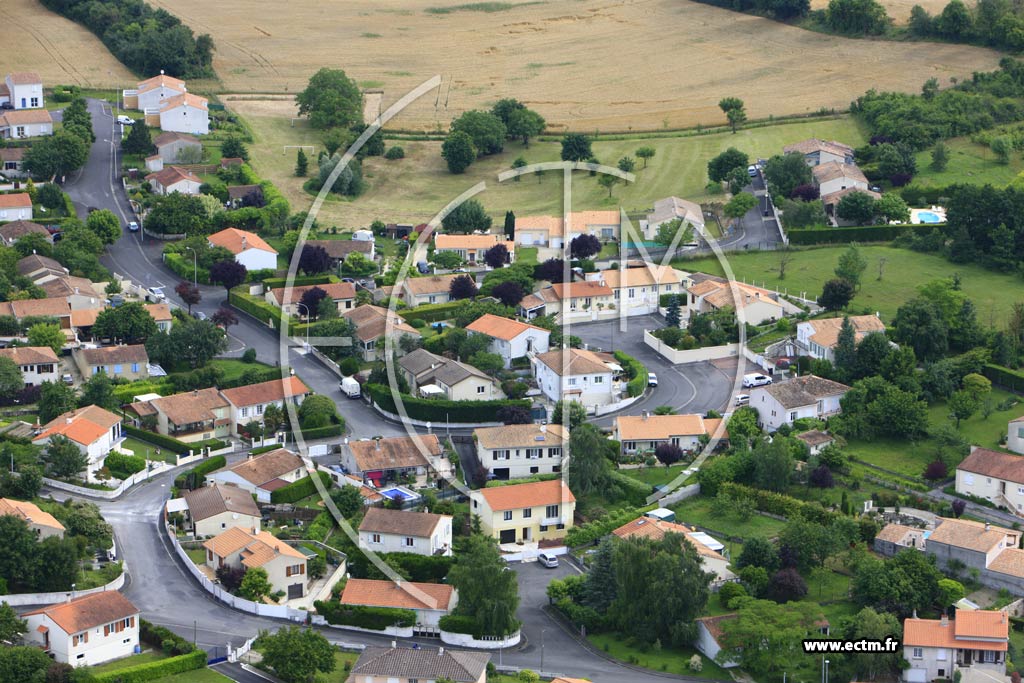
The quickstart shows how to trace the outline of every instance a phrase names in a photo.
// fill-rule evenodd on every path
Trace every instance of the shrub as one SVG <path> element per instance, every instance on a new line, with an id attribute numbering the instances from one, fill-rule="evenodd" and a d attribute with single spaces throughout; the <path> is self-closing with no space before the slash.
<path id="1" fill-rule="evenodd" d="M 310 476 L 306 476 L 277 490 L 271 491 L 271 502 L 276 504 L 281 503 L 294 503 L 304 498 L 314 495 L 317 491 L 315 482 Z M 325 487 L 330 488 L 332 481 L 330 475 L 325 472 L 317 472 Z"/>
<path id="2" fill-rule="evenodd" d="M 98 683 L 141 683 L 199 669 L 205 668 L 207 661 L 206 651 L 196 650 L 189 653 L 166 659 L 148 662 L 111 671 L 96 674 L 94 680 Z"/>
<path id="3" fill-rule="evenodd" d="M 203 485 L 206 476 L 204 475 L 226 466 L 226 460 L 224 456 L 215 456 L 206 459 L 196 466 L 185 472 L 175 477 L 174 486 L 179 489 L 193 489 Z"/>
<path id="4" fill-rule="evenodd" d="M 146 467 L 146 459 L 137 455 L 128 455 L 117 452 L 111 452 L 105 460 L 105 465 L 110 471 L 113 476 L 118 479 L 127 479 L 132 475 L 145 469 Z"/>
<path id="5" fill-rule="evenodd" d="M 416 613 L 412 610 L 406 609 L 344 605 L 338 602 L 328 601 L 316 601 L 314 605 L 318 614 L 322 615 L 331 625 L 344 625 L 373 630 L 384 630 L 394 625 L 402 627 L 413 627 L 416 622 Z"/>
<path id="6" fill-rule="evenodd" d="M 246 349 L 241 358 L 244 363 L 248 363 L 250 364 L 255 362 L 257 358 L 257 351 L 251 347 Z"/>
<path id="7" fill-rule="evenodd" d="M 384 155 L 386 159 L 391 160 L 401 159 L 405 157 L 404 149 L 400 146 L 395 145 L 388 149 Z"/>
<path id="8" fill-rule="evenodd" d="M 699 654 L 695 654 L 690 657 L 688 664 L 689 671 L 697 672 L 701 672 L 703 667 L 703 660 Z"/>
<path id="9" fill-rule="evenodd" d="M 930 481 L 940 480 L 946 478 L 948 471 L 946 464 L 939 459 L 928 464 L 924 472 L 924 478 Z"/>
<path id="10" fill-rule="evenodd" d="M 615 358 L 623 368 L 629 380 L 627 387 L 629 397 L 641 396 L 647 387 L 648 373 L 646 367 L 639 361 L 621 351 L 614 351 Z"/>
<path id="11" fill-rule="evenodd" d="M 743 585 L 735 582 L 730 582 L 724 584 L 719 591 L 719 600 L 723 608 L 728 609 L 730 603 L 734 598 L 747 595 L 747 592 Z"/>
<path id="12" fill-rule="evenodd" d="M 165 627 L 155 625 L 143 619 L 140 619 L 140 640 L 155 647 L 163 647 L 163 643 L 170 641 L 175 644 L 170 654 L 176 655 L 192 653 L 195 649 L 192 643 L 174 633 Z"/>
<path id="13" fill-rule="evenodd" d="M 786 567 L 775 573 L 771 579 L 769 587 L 769 593 L 772 599 L 780 603 L 799 600 L 807 595 L 807 585 L 803 578 L 795 568 Z"/>
<path id="14" fill-rule="evenodd" d="M 449 614 L 442 617 L 439 622 L 440 629 L 447 632 L 465 634 L 478 638 L 484 635 L 477 621 L 471 617 L 460 615 Z"/>
<path id="15" fill-rule="evenodd" d="M 750 499 L 758 510 L 788 518 L 796 516 L 802 516 L 811 521 L 828 526 L 838 515 L 814 503 L 806 503 L 789 496 L 747 486 L 730 481 L 725 481 L 718 486 L 718 492 L 724 492 L 733 499 L 746 497 Z"/>
<path id="16" fill-rule="evenodd" d="M 401 395 L 406 413 L 412 419 L 442 423 L 448 421 L 455 423 L 501 422 L 497 412 L 507 406 L 516 406 L 529 410 L 531 406 L 530 400 L 454 401 L 416 398 L 408 395 Z M 398 413 L 389 387 L 375 384 L 367 384 L 362 389 L 382 410 L 392 413 Z"/>

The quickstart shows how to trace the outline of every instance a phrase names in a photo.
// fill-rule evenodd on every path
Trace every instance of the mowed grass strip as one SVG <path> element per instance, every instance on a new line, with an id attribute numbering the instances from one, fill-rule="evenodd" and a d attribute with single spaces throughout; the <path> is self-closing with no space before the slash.
<path id="1" fill-rule="evenodd" d="M 880 312 L 884 321 L 891 323 L 900 304 L 917 295 L 917 287 L 932 280 L 951 277 L 955 272 L 960 275 L 964 292 L 975 304 L 980 322 L 985 325 L 1003 326 L 1013 304 L 1024 298 L 1024 286 L 1019 277 L 995 272 L 973 264 L 953 264 L 941 256 L 885 246 L 861 246 L 868 263 L 860 288 L 849 308 L 858 311 Z M 779 252 L 728 253 L 728 262 L 737 279 L 796 295 L 806 294 L 807 298 L 816 298 L 827 280 L 832 279 L 840 255 L 847 247 L 836 246 L 793 251 L 784 281 L 778 278 Z M 715 257 L 673 262 L 681 270 L 724 275 L 724 267 Z M 882 280 L 877 280 L 880 259 L 885 259 Z"/>

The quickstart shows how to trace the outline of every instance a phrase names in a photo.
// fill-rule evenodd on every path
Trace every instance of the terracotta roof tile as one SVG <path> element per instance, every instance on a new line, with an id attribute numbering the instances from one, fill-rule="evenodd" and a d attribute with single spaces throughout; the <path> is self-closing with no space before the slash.
<path id="1" fill-rule="evenodd" d="M 230 471 L 258 487 L 268 482 L 276 479 L 305 466 L 302 458 L 287 449 L 281 448 L 252 457 L 219 471 Z"/>
<path id="2" fill-rule="evenodd" d="M 12 348 L 0 349 L 0 357 L 8 358 L 12 360 L 16 365 L 21 366 L 39 364 L 55 364 L 60 361 L 51 347 L 14 347 Z"/>
<path id="3" fill-rule="evenodd" d="M 547 329 L 488 313 L 480 317 L 465 328 L 466 330 L 483 334 L 492 337 L 505 340 L 511 340 L 523 333 L 532 330 L 550 334 Z"/>
<path id="4" fill-rule="evenodd" d="M 201 142 L 195 137 L 189 134 L 171 131 L 167 131 L 160 134 L 153 139 L 153 145 L 159 149 L 159 148 L 175 142 L 180 141 L 201 146 Z"/>
<path id="5" fill-rule="evenodd" d="M 355 299 L 355 288 L 353 283 L 341 282 L 339 283 L 329 283 L 314 285 L 292 286 L 290 294 L 289 304 L 295 304 L 301 301 L 302 296 L 308 291 L 315 289 L 319 289 L 325 292 L 327 297 L 335 301 L 351 299 Z M 274 288 L 270 291 L 278 306 L 281 306 L 285 296 L 286 288 Z"/>
<path id="6" fill-rule="evenodd" d="M 160 171 L 146 175 L 144 180 L 151 181 L 155 181 L 160 185 L 165 188 L 169 187 L 181 181 L 189 181 L 201 184 L 202 180 L 187 169 L 175 166 L 168 166 Z"/>
<path id="7" fill-rule="evenodd" d="M 27 85 L 42 84 L 42 80 L 38 73 L 30 71 L 24 71 L 22 72 L 13 72 L 8 75 L 8 78 L 13 85 Z"/>
<path id="8" fill-rule="evenodd" d="M 32 439 L 37 441 L 57 435 L 65 436 L 71 440 L 84 446 L 88 446 L 104 436 L 109 430 L 122 421 L 121 417 L 98 406 L 90 405 L 60 415 L 45 425 L 42 432 Z"/>
<path id="9" fill-rule="evenodd" d="M 226 557 L 239 551 L 243 564 L 248 567 L 260 567 L 279 556 L 285 556 L 305 560 L 305 555 L 281 540 L 265 531 L 253 532 L 247 531 L 239 527 L 232 527 L 204 543 L 203 547 L 212 551 L 219 557 Z"/>
<path id="10" fill-rule="evenodd" d="M 404 334 L 415 336 L 421 336 L 420 331 L 406 323 L 399 315 L 379 306 L 371 305 L 362 305 L 344 312 L 341 316 L 350 320 L 356 325 L 357 335 L 361 341 L 365 343 L 379 339 L 386 334 L 400 336 Z"/>
<path id="11" fill-rule="evenodd" d="M 945 624 L 940 620 L 907 618 L 904 622 L 903 647 L 969 648 L 979 650 L 1006 651 L 1008 647 L 1008 620 L 1002 611 L 963 610 L 956 609 L 956 619 Z M 978 637 L 1002 639 L 1000 641 L 986 640 L 977 640 Z"/>
<path id="12" fill-rule="evenodd" d="M 0 118 L 4 119 L 9 126 L 23 125 L 52 124 L 53 120 L 49 111 L 45 109 L 24 109 L 22 110 L 8 110 L 0 113 Z"/>
<path id="13" fill-rule="evenodd" d="M 559 447 L 567 436 L 564 426 L 560 424 L 540 425 L 532 424 L 507 425 L 496 427 L 477 428 L 472 433 L 482 447 L 487 449 L 506 448 L 534 448 L 541 445 Z M 538 437 L 545 437 L 542 442 Z"/>
<path id="14" fill-rule="evenodd" d="M 424 467 L 428 465 L 427 457 L 440 456 L 444 451 L 436 434 L 428 434 L 415 437 L 403 436 L 366 441 L 352 441 L 348 445 L 359 471 L 363 472 L 403 468 Z M 420 449 L 426 449 L 427 456 Z"/>
<path id="15" fill-rule="evenodd" d="M 444 584 L 419 583 L 402 581 L 397 583 L 393 581 L 349 578 L 339 601 L 342 604 L 420 610 L 439 610 L 448 611 L 452 606 L 454 591 L 452 586 Z"/>
<path id="16" fill-rule="evenodd" d="M 401 534 L 414 537 L 429 538 L 440 523 L 446 519 L 451 520 L 452 516 L 421 512 L 413 512 L 373 507 L 367 510 L 363 519 L 359 526 L 359 532 L 391 534 Z"/>
<path id="17" fill-rule="evenodd" d="M 88 366 L 101 366 L 113 364 L 148 364 L 149 361 L 145 346 L 141 344 L 135 345 L 123 345 L 103 347 L 93 349 L 85 348 L 76 351 Z M 73 310 L 72 314 L 73 324 L 75 318 Z"/>
<path id="18" fill-rule="evenodd" d="M 454 273 L 445 275 L 435 275 L 420 277 L 411 277 L 404 280 L 404 285 L 414 296 L 418 296 L 448 292 L 452 281 L 458 277 L 467 275 Z"/>
<path id="19" fill-rule="evenodd" d="M 618 432 L 620 441 L 628 441 L 667 440 L 673 437 L 712 434 L 701 415 L 695 414 L 684 414 L 682 415 L 650 415 L 646 418 L 642 416 L 619 416 L 615 418 L 615 426 Z"/>
<path id="20" fill-rule="evenodd" d="M 374 242 L 366 240 L 336 239 L 328 240 L 309 240 L 304 243 L 308 246 L 324 248 L 330 258 L 340 260 L 345 259 L 349 253 L 358 252 L 368 256 L 374 248 Z"/>
<path id="21" fill-rule="evenodd" d="M 800 324 L 810 325 L 814 331 L 809 338 L 819 345 L 828 348 L 834 347 L 837 343 L 844 318 L 840 317 L 810 320 Z M 868 333 L 883 332 L 887 329 L 884 324 L 876 315 L 864 315 L 862 316 L 850 316 L 849 319 L 854 328 L 856 341 L 861 341 Z"/>
<path id="22" fill-rule="evenodd" d="M 156 399 L 151 402 L 158 411 L 166 415 L 169 421 L 175 425 L 184 425 L 209 421 L 216 419 L 215 410 L 228 407 L 229 403 L 215 387 L 182 393 Z"/>
<path id="23" fill-rule="evenodd" d="M 159 111 L 163 112 L 185 105 L 204 110 L 208 110 L 208 99 L 189 93 L 184 93 L 165 99 Z"/>
<path id="24" fill-rule="evenodd" d="M 786 408 L 794 408 L 814 404 L 820 399 L 845 393 L 850 387 L 834 381 L 812 375 L 807 375 L 783 382 L 757 387 L 752 391 L 765 391 Z"/>
<path id="25" fill-rule="evenodd" d="M 692 530 L 684 525 L 646 517 L 640 517 L 625 524 L 611 532 L 616 537 L 625 539 L 630 538 L 648 538 L 652 540 L 659 540 L 669 533 L 674 533 L 683 536 L 700 555 L 717 559 L 726 560 L 721 554 L 708 547 L 692 536 Z"/>
<path id="26" fill-rule="evenodd" d="M 957 466 L 958 470 L 974 473 L 1020 484 L 1024 484 L 1024 457 L 983 448 L 976 448 Z"/>
<path id="27" fill-rule="evenodd" d="M 987 553 L 1005 541 L 1008 535 L 1019 539 L 1019 532 L 995 526 L 963 519 L 941 518 L 938 526 L 929 536 L 928 543 L 939 543 L 980 552 Z"/>
<path id="28" fill-rule="evenodd" d="M 31 196 L 27 193 L 15 193 L 13 194 L 0 194 L 0 208 L 32 208 Z"/>
<path id="29" fill-rule="evenodd" d="M 815 181 L 819 185 L 826 182 L 840 178 L 847 178 L 856 182 L 860 182 L 866 185 L 867 180 L 862 171 L 858 168 L 856 164 L 847 164 L 835 161 L 831 161 L 813 167 L 811 170 Z"/>
<path id="30" fill-rule="evenodd" d="M 564 376 L 566 372 L 566 359 L 562 356 L 567 356 L 568 375 L 598 374 L 611 373 L 608 363 L 615 363 L 614 358 L 608 354 L 600 354 L 588 350 L 569 348 L 571 349 L 554 349 L 536 356 L 537 361 L 544 364 L 559 376 Z"/>
<path id="31" fill-rule="evenodd" d="M 389 648 L 374 646 L 366 646 L 351 670 L 353 677 L 371 677 L 384 679 L 413 679 L 432 680 L 446 678 L 456 683 L 475 683 L 484 676 L 490 657 L 490 653 L 453 650 L 446 648 L 442 651 L 433 649 Z"/>
<path id="32" fill-rule="evenodd" d="M 31 524 L 48 527 L 64 531 L 65 527 L 51 514 L 42 510 L 36 505 L 30 502 L 16 500 L 9 498 L 0 498 L 0 515 L 8 515 L 20 518 Z"/>
<path id="33" fill-rule="evenodd" d="M 561 479 L 554 479 L 545 481 L 489 487 L 471 493 L 482 496 L 492 511 L 500 511 L 572 502 L 576 500 L 569 488 Z"/>
<path id="34" fill-rule="evenodd" d="M 249 492 L 235 486 L 215 484 L 186 492 L 183 497 L 188 503 L 189 513 L 193 520 L 200 521 L 225 512 L 230 512 L 260 518 L 260 511 Z"/>
<path id="35" fill-rule="evenodd" d="M 557 298 L 562 300 L 576 298 L 601 297 L 612 296 L 613 292 L 609 286 L 596 281 L 580 281 L 582 282 L 564 283 L 556 283 L 545 289 L 550 290 Z"/>
<path id="36" fill-rule="evenodd" d="M 19 239 L 29 234 L 40 234 L 45 236 L 48 240 L 52 241 L 49 231 L 43 226 L 33 222 L 25 220 L 16 220 L 0 226 L 0 235 L 6 242 L 15 242 Z"/>
<path id="37" fill-rule="evenodd" d="M 303 397 L 310 393 L 310 389 L 296 376 L 292 375 L 285 379 L 270 380 L 266 382 L 222 390 L 222 395 L 233 405 L 237 407 L 250 406 L 280 401 L 294 397 Z"/>
<path id="38" fill-rule="evenodd" d="M 908 534 L 916 533 L 923 536 L 923 530 L 913 527 L 892 523 L 888 523 L 875 535 L 875 541 L 879 540 L 898 544 L 905 539 Z"/>
<path id="39" fill-rule="evenodd" d="M 226 248 L 236 255 L 247 249 L 258 249 L 275 254 L 279 253 L 257 234 L 235 228 L 230 227 L 210 235 L 206 238 L 212 245 Z"/>
<path id="40" fill-rule="evenodd" d="M 103 591 L 75 598 L 67 602 L 60 603 L 22 614 L 22 616 L 45 614 L 68 635 L 79 633 L 86 630 L 112 623 L 118 620 L 138 615 L 140 610 L 118 591 Z"/>

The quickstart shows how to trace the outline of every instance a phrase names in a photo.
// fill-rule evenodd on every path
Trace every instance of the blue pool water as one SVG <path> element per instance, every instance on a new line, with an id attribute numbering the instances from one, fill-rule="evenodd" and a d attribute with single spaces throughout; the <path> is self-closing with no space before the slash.
<path id="1" fill-rule="evenodd" d="M 652 241 L 642 241 L 638 242 L 628 241 L 623 243 L 624 247 L 629 248 L 637 248 L 641 246 L 648 248 L 655 248 L 661 246 L 658 242 Z"/>
<path id="2" fill-rule="evenodd" d="M 941 217 L 937 214 L 933 212 L 927 211 L 921 211 L 916 214 L 921 223 L 938 223 L 942 222 Z"/>
<path id="3" fill-rule="evenodd" d="M 400 501 L 404 500 L 410 497 L 407 494 L 400 490 L 395 488 L 390 488 L 380 491 L 381 495 L 391 500 Z"/>

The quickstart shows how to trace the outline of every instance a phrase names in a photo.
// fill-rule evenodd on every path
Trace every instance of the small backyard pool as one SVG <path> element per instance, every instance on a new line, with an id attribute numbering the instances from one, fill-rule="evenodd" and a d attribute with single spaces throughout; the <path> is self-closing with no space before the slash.
<path id="1" fill-rule="evenodd" d="M 931 209 L 911 209 L 911 223 L 918 224 L 926 224 L 943 223 L 946 221 L 945 208 L 933 206 Z"/>
<path id="2" fill-rule="evenodd" d="M 403 486 L 391 486 L 380 491 L 381 495 L 390 500 L 402 503 L 419 499 L 421 496 L 413 491 Z"/>

